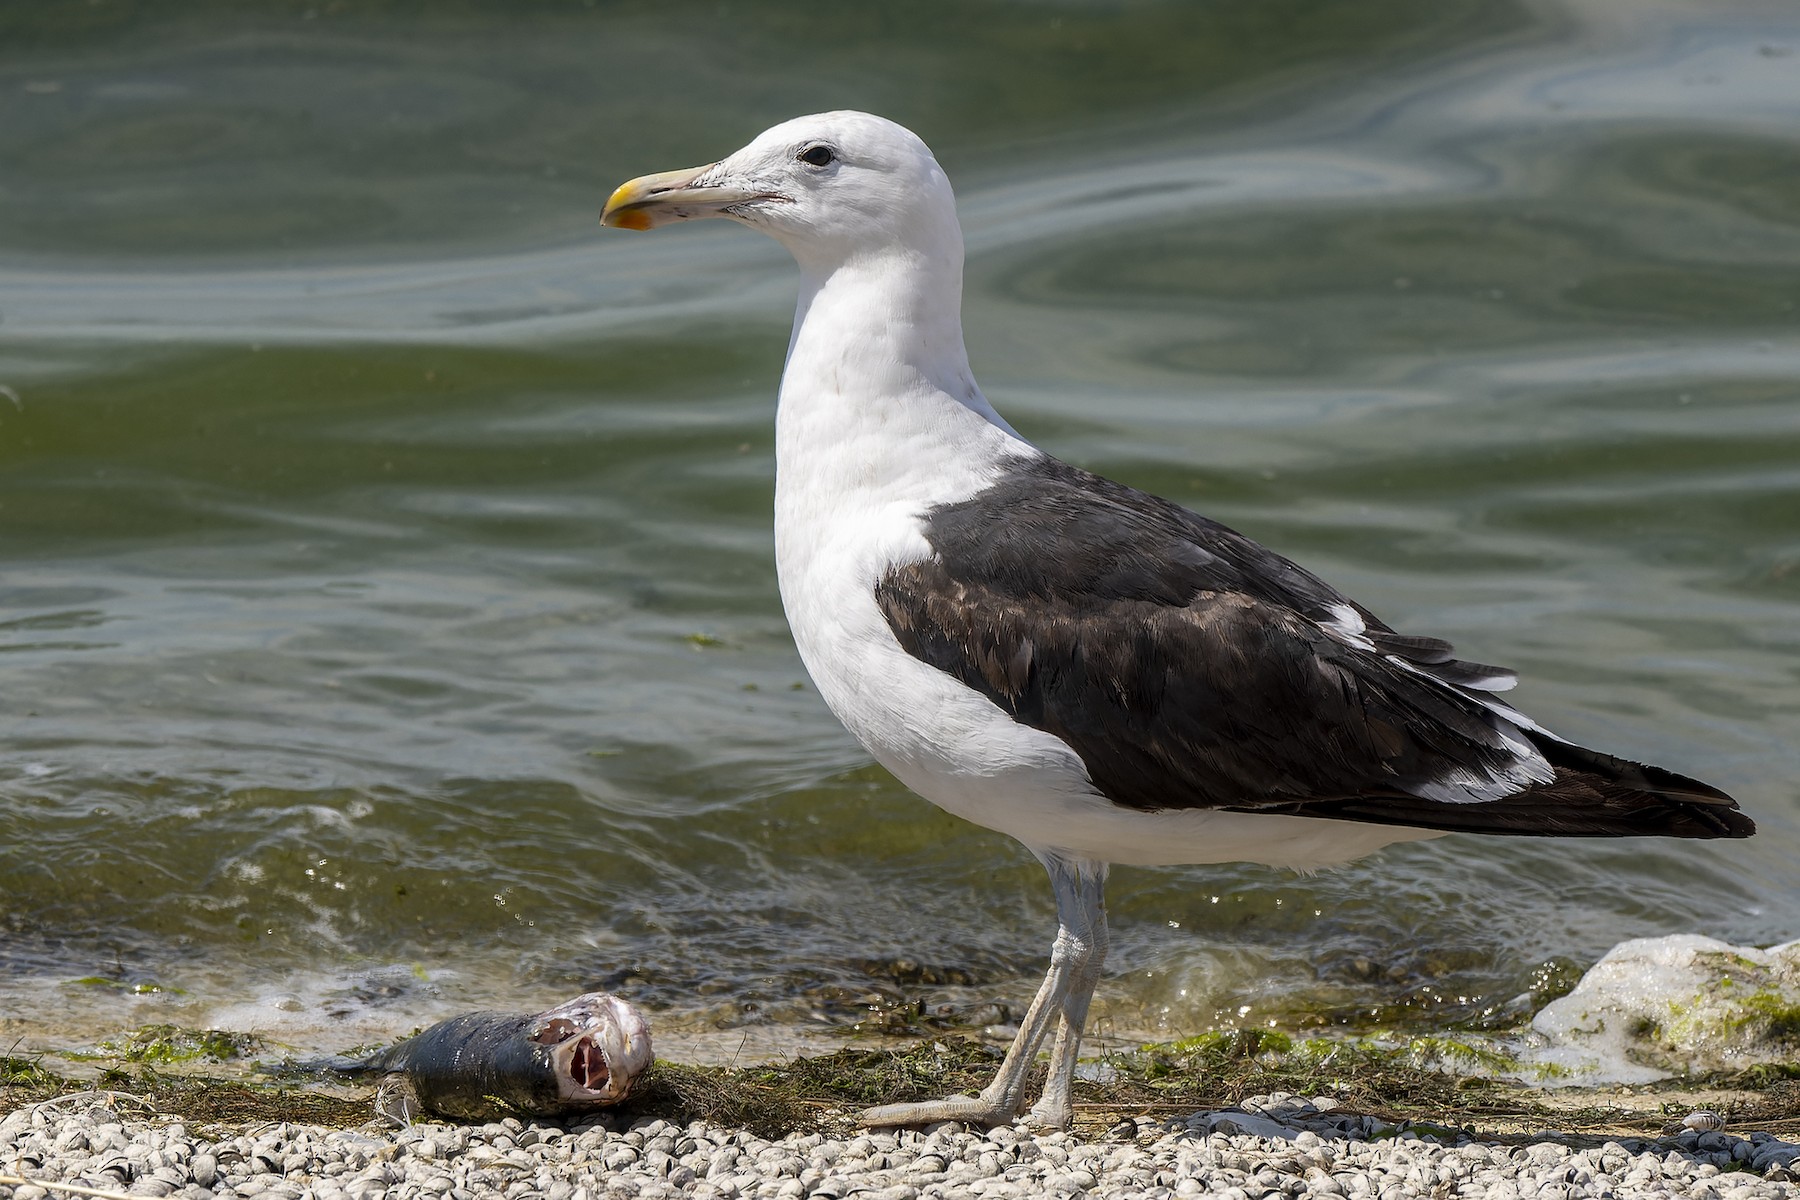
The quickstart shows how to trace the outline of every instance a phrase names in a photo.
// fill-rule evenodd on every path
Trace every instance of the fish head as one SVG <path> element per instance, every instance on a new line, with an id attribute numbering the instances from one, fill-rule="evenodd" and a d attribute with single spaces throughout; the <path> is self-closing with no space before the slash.
<path id="1" fill-rule="evenodd" d="M 648 1024 L 638 1011 L 622 999 L 607 993 L 587 993 L 538 1015 L 528 1034 L 531 1041 L 547 1048 L 560 1099 L 571 1106 L 604 1105 L 623 1100 L 654 1058 Z"/>

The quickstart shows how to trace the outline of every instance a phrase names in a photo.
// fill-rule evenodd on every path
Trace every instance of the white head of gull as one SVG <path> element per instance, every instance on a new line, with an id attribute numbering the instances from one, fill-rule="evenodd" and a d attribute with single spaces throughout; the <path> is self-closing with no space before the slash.
<path id="1" fill-rule="evenodd" d="M 1236 532 L 1169 502 L 1062 463 L 1022 439 L 987 403 L 969 369 L 960 322 L 963 246 L 950 183 L 927 146 L 907 129 L 870 114 L 833 111 L 778 124 L 717 164 L 630 180 L 609 198 L 602 223 L 632 230 L 719 216 L 767 232 L 790 250 L 801 268 L 800 296 L 777 413 L 776 544 L 781 595 L 800 654 L 828 706 L 878 761 L 909 787 L 951 812 L 1017 838 L 1047 867 L 1060 920 L 1047 974 L 994 1081 L 978 1096 L 868 1109 L 866 1124 L 1003 1123 L 1020 1116 L 1030 1064 L 1049 1038 L 1050 1069 L 1031 1121 L 1066 1128 L 1082 1031 L 1108 946 L 1102 891 L 1109 864 L 1258 863 L 1304 869 L 1347 861 L 1390 843 L 1460 832 L 1542 836 L 1745 837 L 1755 828 L 1726 794 L 1689 778 L 1572 745 L 1496 697 L 1515 682 L 1510 671 L 1456 659 L 1446 641 L 1397 632 L 1319 578 Z"/>

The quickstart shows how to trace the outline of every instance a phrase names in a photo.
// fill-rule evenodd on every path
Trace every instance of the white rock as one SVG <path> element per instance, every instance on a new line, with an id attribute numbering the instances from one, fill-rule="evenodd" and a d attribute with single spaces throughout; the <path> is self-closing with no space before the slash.
<path id="1" fill-rule="evenodd" d="M 1624 941 L 1606 954 L 1569 994 L 1550 1003 L 1533 1018 L 1532 1028 L 1545 1044 L 1526 1051 L 1525 1059 L 1567 1070 L 1569 1082 L 1644 1082 L 1676 1074 L 1710 1072 L 1793 1058 L 1800 1045 L 1794 1018 L 1800 1014 L 1800 940 L 1766 950 L 1735 946 L 1696 934 Z"/>

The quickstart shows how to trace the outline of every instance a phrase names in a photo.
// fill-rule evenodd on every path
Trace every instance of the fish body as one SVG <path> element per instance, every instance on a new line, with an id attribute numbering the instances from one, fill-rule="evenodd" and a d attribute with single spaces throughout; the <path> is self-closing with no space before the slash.
<path id="1" fill-rule="evenodd" d="M 620 998 L 596 991 L 540 1013 L 474 1012 L 450 1018 L 371 1056 L 339 1068 L 346 1074 L 383 1076 L 376 1106 L 384 1115 L 406 1124 L 423 1112 L 467 1120 L 487 1120 L 502 1116 L 549 1116 L 620 1102 L 653 1060 L 649 1029 L 641 1014 Z"/>

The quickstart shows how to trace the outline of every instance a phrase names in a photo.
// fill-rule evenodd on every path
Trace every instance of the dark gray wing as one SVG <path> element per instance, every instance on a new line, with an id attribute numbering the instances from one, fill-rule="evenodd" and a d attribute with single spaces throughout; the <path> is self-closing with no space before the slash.
<path id="1" fill-rule="evenodd" d="M 1551 738 L 1485 693 L 1511 673 L 1455 659 L 1447 642 L 1398 634 L 1317 577 L 1241 535 L 1177 506 L 1050 459 L 1028 461 L 972 500 L 932 510 L 924 521 L 934 558 L 895 568 L 880 581 L 876 598 L 891 629 L 906 651 L 978 690 L 1021 722 L 1064 739 L 1081 757 L 1097 790 L 1121 806 L 1143 810 L 1201 807 L 1316 816 L 1438 829 L 1549 835 L 1746 836 L 1753 828 L 1728 796 L 1694 780 L 1593 752 Z"/>

